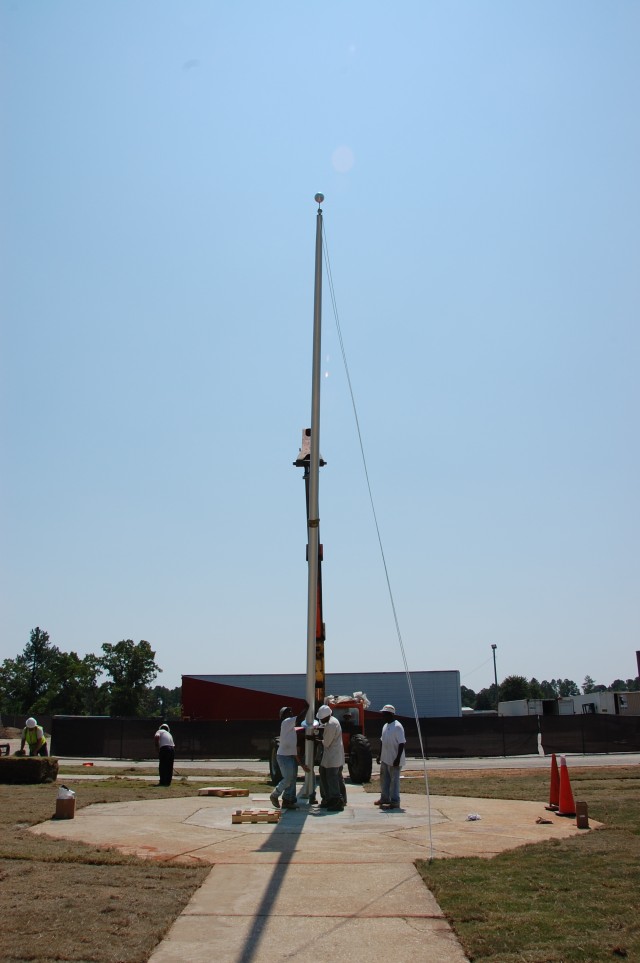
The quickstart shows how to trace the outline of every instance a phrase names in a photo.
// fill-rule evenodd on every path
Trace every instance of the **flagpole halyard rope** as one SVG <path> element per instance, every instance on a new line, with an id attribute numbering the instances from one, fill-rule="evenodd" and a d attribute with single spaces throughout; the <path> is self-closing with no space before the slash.
<path id="1" fill-rule="evenodd" d="M 360 451 L 371 508 L 378 542 L 398 641 L 406 677 L 420 745 L 427 802 L 427 812 L 429 836 L 429 858 L 433 860 L 433 844 L 429 782 L 423 740 L 414 689 L 408 664 L 393 593 L 380 529 L 376 512 L 356 403 L 342 334 L 334 288 L 325 230 L 323 225 L 322 239 L 327 279 L 343 363 L 354 416 Z"/>

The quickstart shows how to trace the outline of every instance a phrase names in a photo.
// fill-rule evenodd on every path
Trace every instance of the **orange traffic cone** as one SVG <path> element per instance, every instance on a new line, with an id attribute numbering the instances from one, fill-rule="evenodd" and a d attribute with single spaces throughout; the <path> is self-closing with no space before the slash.
<path id="1" fill-rule="evenodd" d="M 551 775 L 550 782 L 549 805 L 545 809 L 557 812 L 559 805 L 560 777 L 555 753 L 553 752 L 551 760 Z"/>
<path id="2" fill-rule="evenodd" d="M 572 791 L 565 757 L 561 755 L 560 764 L 560 783 L 559 796 L 558 815 L 574 817 L 576 813 L 575 805 Z"/>

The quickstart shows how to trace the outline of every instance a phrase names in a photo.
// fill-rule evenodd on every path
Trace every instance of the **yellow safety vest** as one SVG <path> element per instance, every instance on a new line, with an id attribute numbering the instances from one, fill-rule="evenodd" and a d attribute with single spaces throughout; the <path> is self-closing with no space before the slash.
<path id="1" fill-rule="evenodd" d="M 44 731 L 42 727 L 38 726 L 32 728 L 25 727 L 23 731 L 25 740 L 29 747 L 36 746 L 44 739 Z"/>

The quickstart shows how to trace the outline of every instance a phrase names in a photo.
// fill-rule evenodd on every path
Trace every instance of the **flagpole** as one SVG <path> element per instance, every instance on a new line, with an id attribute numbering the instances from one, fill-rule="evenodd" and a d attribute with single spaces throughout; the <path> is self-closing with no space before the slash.
<path id="1" fill-rule="evenodd" d="M 308 517 L 308 573 L 306 695 L 308 706 L 306 720 L 308 726 L 312 726 L 315 717 L 316 667 L 316 634 L 318 614 L 319 519 L 320 418 L 321 356 L 322 253 L 322 204 L 325 196 L 319 193 L 314 196 L 318 206 L 316 225 L 314 307 L 310 451 Z M 307 765 L 313 770 L 314 742 L 307 739 L 305 757 Z M 308 774 L 304 783 L 309 795 L 313 790 L 312 774 Z"/>

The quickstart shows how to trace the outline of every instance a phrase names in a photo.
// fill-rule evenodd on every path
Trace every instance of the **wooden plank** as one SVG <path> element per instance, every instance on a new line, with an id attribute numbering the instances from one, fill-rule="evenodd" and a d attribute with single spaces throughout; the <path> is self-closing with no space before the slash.
<path id="1" fill-rule="evenodd" d="M 198 796 L 234 797 L 247 796 L 249 795 L 249 790 L 240 788 L 228 787 L 206 787 L 198 789 Z"/>
<path id="2" fill-rule="evenodd" d="M 281 814 L 281 810 L 236 810 L 232 815 L 232 824 L 249 823 L 278 823 Z"/>

